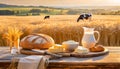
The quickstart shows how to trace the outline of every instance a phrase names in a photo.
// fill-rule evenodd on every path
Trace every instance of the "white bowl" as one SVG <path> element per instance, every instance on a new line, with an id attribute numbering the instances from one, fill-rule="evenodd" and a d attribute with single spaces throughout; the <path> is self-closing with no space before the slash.
<path id="1" fill-rule="evenodd" d="M 62 43 L 63 46 L 67 52 L 72 52 L 79 46 L 79 42 L 74 42 L 76 41 L 68 40 L 70 41 L 66 41 Z"/>

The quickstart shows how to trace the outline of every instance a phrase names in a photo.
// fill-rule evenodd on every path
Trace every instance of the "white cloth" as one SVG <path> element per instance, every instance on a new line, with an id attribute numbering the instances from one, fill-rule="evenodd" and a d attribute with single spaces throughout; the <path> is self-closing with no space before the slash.
<path id="1" fill-rule="evenodd" d="M 26 57 L 20 59 L 18 64 L 18 68 L 16 69 L 45 69 L 46 60 L 47 59 L 42 56 L 34 55 Z"/>

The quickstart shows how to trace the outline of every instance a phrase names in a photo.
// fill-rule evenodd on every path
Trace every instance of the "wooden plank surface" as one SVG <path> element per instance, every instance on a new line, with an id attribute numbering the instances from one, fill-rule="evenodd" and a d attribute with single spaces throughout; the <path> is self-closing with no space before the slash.
<path id="1" fill-rule="evenodd" d="M 109 54 L 97 57 L 83 58 L 68 57 L 64 57 L 59 59 L 50 60 L 49 63 L 48 69 L 60 69 L 58 68 L 63 69 L 65 68 L 70 69 L 81 68 L 83 65 L 83 69 L 84 68 L 88 66 L 90 69 L 90 67 L 92 68 L 96 68 L 96 66 L 99 67 L 109 68 L 110 67 L 112 69 L 113 67 L 113 69 L 115 68 L 120 69 L 120 47 L 105 47 L 110 51 Z M 6 65 L 10 64 L 11 60 L 10 60 L 12 56 L 10 54 L 8 47 L 0 47 L 0 66 Z M 27 56 L 25 55 L 18 55 L 20 56 L 17 56 L 21 58 Z M 71 66 L 72 64 L 72 68 Z"/>
<path id="2" fill-rule="evenodd" d="M 101 60 L 96 60 L 95 62 L 105 62 L 106 58 L 107 60 L 111 59 L 115 60 L 114 61 L 109 60 L 112 62 L 114 62 L 115 61 L 116 62 L 117 61 L 118 62 L 120 62 L 120 61 L 118 61 L 116 60 L 119 59 L 120 59 L 120 54 L 119 56 L 120 52 L 120 47 L 105 47 L 111 52 L 107 55 L 102 56 L 98 57 L 94 57 L 90 58 L 89 59 L 100 59 L 101 57 Z M 13 57 L 10 55 L 9 49 L 5 47 L 0 47 L 0 60 L 6 61 L 7 60 L 3 60 L 5 59 L 12 59 L 10 58 L 9 57 Z M 71 59 L 75 60 L 73 61 L 77 60 L 78 62 L 79 59 L 83 59 L 84 60 L 89 58 L 80 58 L 68 57 L 70 58 L 66 57 L 68 58 L 63 58 L 59 59 L 55 60 L 57 59 L 53 60 L 50 61 L 54 62 L 52 61 L 61 61 L 66 60 L 66 63 L 68 60 L 68 62 L 72 61 L 73 62 Z M 27 55 L 19 55 L 19 57 L 22 57 Z M 6 56 L 9 56 L 8 58 Z M 107 61 L 107 63 L 108 62 L 110 61 Z M 85 60 L 84 62 L 86 62 Z M 91 62 L 90 60 L 89 62 Z M 116 58 L 117 59 L 115 59 L 115 58 Z M 87 60 L 87 61 L 88 61 L 89 60 Z M 103 61 L 103 60 L 104 60 L 105 61 Z M 1 62 L 2 61 L 0 61 L 0 62 Z M 93 61 L 92 60 L 92 62 L 93 62 Z M 108 59 L 108 58 L 109 58 L 109 59 Z"/>

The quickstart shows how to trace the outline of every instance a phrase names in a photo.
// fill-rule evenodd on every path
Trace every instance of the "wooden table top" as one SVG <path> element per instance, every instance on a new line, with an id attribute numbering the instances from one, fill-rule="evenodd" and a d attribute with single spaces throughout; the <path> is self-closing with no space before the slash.
<path id="1" fill-rule="evenodd" d="M 117 65 L 119 65 L 120 67 L 120 47 L 104 47 L 107 48 L 109 50 L 109 54 L 108 54 L 101 56 L 97 57 L 83 58 L 69 57 L 65 57 L 58 59 L 50 60 L 49 63 L 51 65 L 58 65 L 56 64 L 61 65 L 59 64 L 64 65 L 69 65 L 70 67 L 71 63 L 73 65 L 89 65 L 87 64 L 94 65 L 107 65 L 105 64 L 114 65 L 112 64 Z M 0 64 L 3 63 L 10 63 L 11 61 L 11 57 L 12 57 L 9 52 L 8 54 L 9 51 L 9 48 L 7 47 L 0 47 Z M 23 57 L 27 55 L 19 55 L 19 57 Z"/>

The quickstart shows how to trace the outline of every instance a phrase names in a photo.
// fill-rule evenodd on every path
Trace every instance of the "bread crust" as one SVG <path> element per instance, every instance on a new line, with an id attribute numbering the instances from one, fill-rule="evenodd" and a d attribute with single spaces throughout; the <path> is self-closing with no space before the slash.
<path id="1" fill-rule="evenodd" d="M 97 45 L 88 49 L 92 52 L 101 52 L 105 50 L 103 46 L 104 45 Z"/>
<path id="2" fill-rule="evenodd" d="M 53 38 L 49 36 L 44 34 L 31 34 L 33 35 L 29 35 L 23 38 L 20 42 L 20 46 L 25 49 L 47 49 L 55 44 L 53 39 L 51 39 Z"/>

